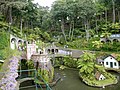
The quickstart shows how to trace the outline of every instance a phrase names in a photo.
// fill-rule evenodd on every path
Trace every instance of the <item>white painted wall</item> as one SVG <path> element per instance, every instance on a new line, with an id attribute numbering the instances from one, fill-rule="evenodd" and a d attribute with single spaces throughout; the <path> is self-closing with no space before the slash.
<path id="1" fill-rule="evenodd" d="M 10 34 L 10 48 L 14 50 L 16 47 L 17 49 L 19 45 L 18 41 L 21 40 L 23 44 L 24 41 L 26 41 L 22 39 L 14 36 L 15 35 Z M 14 37 L 15 41 L 15 42 L 12 41 L 11 43 L 11 41 Z"/>
<path id="2" fill-rule="evenodd" d="M 73 54 L 71 53 L 73 52 L 62 50 L 58 50 L 58 54 L 69 55 Z"/>
<path id="3" fill-rule="evenodd" d="M 105 77 L 101 74 L 99 78 L 99 80 L 105 80 Z"/>
<path id="4" fill-rule="evenodd" d="M 16 42 L 14 41 L 13 40 L 10 44 L 12 50 L 13 49 L 14 50 L 16 46 Z"/>
<path id="5" fill-rule="evenodd" d="M 112 62 L 113 64 L 113 68 L 118 69 L 119 69 L 119 65 L 117 60 L 111 56 L 109 56 L 105 59 L 104 60 L 104 66 L 108 68 L 111 68 L 110 62 Z M 108 65 L 106 65 L 106 62 L 108 62 Z M 117 62 L 116 63 L 116 67 L 114 63 Z"/>
<path id="6" fill-rule="evenodd" d="M 37 48 L 36 44 L 27 44 L 27 60 L 30 60 L 32 55 L 35 54 L 36 54 L 36 46 Z"/>

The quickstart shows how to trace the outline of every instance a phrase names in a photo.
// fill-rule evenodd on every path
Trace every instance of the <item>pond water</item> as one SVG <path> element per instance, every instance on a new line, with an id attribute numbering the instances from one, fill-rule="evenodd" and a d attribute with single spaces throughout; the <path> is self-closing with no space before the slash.
<path id="1" fill-rule="evenodd" d="M 56 68 L 55 71 L 55 72 L 60 74 L 61 78 L 61 79 L 53 88 L 52 86 L 52 90 L 120 90 L 120 79 L 118 83 L 119 84 L 107 86 L 104 88 L 97 88 L 88 86 L 81 81 L 78 75 L 78 70 L 69 70 L 71 69 L 60 70 Z M 20 90 L 36 90 L 35 87 L 34 88 L 22 89 Z M 112 73 L 115 75 L 119 77 L 120 77 L 120 74 L 116 73 Z M 39 89 L 37 90 L 42 90 L 40 89 Z M 24 83 L 23 85 L 25 85 Z"/>

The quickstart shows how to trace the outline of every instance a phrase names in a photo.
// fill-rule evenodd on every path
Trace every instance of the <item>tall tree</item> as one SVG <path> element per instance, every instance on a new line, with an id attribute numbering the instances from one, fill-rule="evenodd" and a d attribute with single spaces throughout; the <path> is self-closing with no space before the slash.
<path id="1" fill-rule="evenodd" d="M 55 1 L 52 7 L 51 13 L 53 14 L 54 19 L 55 19 L 60 22 L 61 26 L 61 30 L 63 34 L 65 41 L 66 41 L 65 27 L 64 24 L 65 26 L 65 21 L 67 17 L 67 13 L 66 0 L 57 0 L 59 1 Z"/>

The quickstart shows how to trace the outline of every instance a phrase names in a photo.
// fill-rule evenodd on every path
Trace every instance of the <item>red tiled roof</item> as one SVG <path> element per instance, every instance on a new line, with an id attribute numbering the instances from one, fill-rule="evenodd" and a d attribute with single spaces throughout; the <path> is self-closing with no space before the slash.
<path id="1" fill-rule="evenodd" d="M 117 58 L 117 55 L 114 53 L 112 53 L 111 56 L 115 58 Z"/>

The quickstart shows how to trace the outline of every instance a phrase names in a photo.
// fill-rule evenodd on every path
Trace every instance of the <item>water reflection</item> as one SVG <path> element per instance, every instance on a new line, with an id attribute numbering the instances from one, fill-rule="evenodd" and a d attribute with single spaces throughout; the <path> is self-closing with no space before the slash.
<path id="1" fill-rule="evenodd" d="M 62 71 L 58 69 L 55 69 L 55 71 L 61 75 L 61 80 L 57 83 L 58 84 L 51 89 L 56 90 L 120 90 L 120 81 L 117 83 L 119 84 L 107 86 L 104 88 L 97 88 L 88 86 L 81 81 L 78 75 L 78 71 L 76 70 L 77 71 L 71 70 L 66 70 L 66 69 Z M 117 78 L 119 78 L 120 74 L 116 73 L 111 73 L 115 75 L 116 75 Z"/>
<path id="2" fill-rule="evenodd" d="M 63 70 L 55 69 L 55 72 L 59 74 L 60 74 L 61 78 L 61 80 L 55 85 L 57 86 L 52 87 L 52 90 L 120 90 L 120 79 L 118 83 L 119 84 L 107 86 L 104 88 L 97 88 L 88 86 L 81 81 L 78 75 L 78 70 L 70 70 L 66 69 L 62 71 Z M 111 73 L 114 74 L 119 80 L 120 74 L 116 73 Z M 20 90 L 36 90 L 35 87 L 34 88 L 22 89 Z M 40 88 L 37 90 L 42 90 Z M 24 82 L 23 85 L 25 85 Z M 45 88 L 44 90 L 46 90 Z"/>

